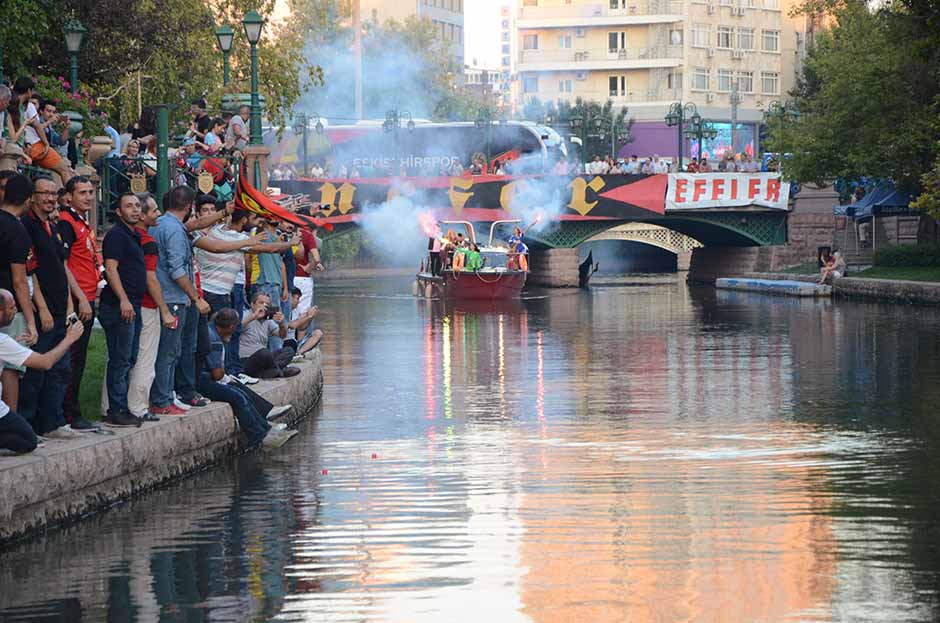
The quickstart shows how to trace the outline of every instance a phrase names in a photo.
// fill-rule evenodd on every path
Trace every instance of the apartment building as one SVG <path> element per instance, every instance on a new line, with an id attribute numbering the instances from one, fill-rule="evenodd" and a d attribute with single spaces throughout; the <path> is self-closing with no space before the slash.
<path id="1" fill-rule="evenodd" d="M 357 0 L 360 6 L 360 15 L 363 20 L 374 19 L 381 22 L 391 18 L 401 22 L 409 16 L 427 17 L 438 30 L 438 38 L 449 43 L 452 54 L 460 67 L 464 65 L 464 0 Z"/>
<path id="2" fill-rule="evenodd" d="M 634 141 L 622 149 L 621 154 L 676 156 L 677 148 L 676 128 L 667 127 L 664 118 L 672 102 L 694 102 L 701 116 L 713 122 L 719 136 L 705 145 L 702 152 L 710 158 L 731 149 L 732 100 L 737 97 L 734 153 L 756 153 L 760 121 L 769 102 L 785 98 L 785 89 L 792 87 L 797 60 L 804 46 L 797 43 L 798 23 L 786 17 L 787 0 L 520 0 L 515 25 L 518 53 L 515 65 L 519 84 L 517 106 L 534 97 L 544 101 L 587 99 L 627 106 L 634 120 Z M 686 143 L 685 154 L 697 153 L 697 146 Z"/>

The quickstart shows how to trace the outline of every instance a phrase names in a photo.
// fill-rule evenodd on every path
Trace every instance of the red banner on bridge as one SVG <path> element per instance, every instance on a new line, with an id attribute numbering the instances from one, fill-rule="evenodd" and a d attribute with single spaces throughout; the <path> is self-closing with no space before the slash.
<path id="1" fill-rule="evenodd" d="M 756 205 L 768 208 L 784 210 L 788 209 L 790 184 L 782 181 L 779 173 L 718 173 L 689 174 L 685 173 L 669 174 L 665 205 L 667 211 Z"/>

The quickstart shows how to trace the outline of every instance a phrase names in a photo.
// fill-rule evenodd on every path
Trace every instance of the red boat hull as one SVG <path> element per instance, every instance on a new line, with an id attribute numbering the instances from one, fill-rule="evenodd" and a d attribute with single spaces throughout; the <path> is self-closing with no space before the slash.
<path id="1" fill-rule="evenodd" d="M 432 297 L 462 300 L 500 300 L 518 298 L 525 284 L 527 273 L 520 271 L 508 271 L 500 273 L 485 273 L 459 272 L 455 275 L 452 271 L 445 271 L 444 275 L 434 276 L 428 273 L 420 273 L 416 276 L 419 295 L 428 296 L 428 287 L 430 286 Z"/>

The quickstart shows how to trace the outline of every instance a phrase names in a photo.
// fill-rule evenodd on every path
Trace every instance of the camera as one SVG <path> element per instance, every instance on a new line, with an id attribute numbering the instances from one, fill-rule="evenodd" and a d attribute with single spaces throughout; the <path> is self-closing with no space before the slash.
<path id="1" fill-rule="evenodd" d="M 273 307 L 269 306 L 267 310 L 267 313 L 265 317 L 267 320 L 273 319 L 274 314 L 278 312 L 280 310 L 276 307 Z"/>
<path id="2" fill-rule="evenodd" d="M 70 326 L 79 322 L 79 319 L 77 315 L 78 314 L 72 313 L 68 315 L 66 320 L 67 326 Z"/>

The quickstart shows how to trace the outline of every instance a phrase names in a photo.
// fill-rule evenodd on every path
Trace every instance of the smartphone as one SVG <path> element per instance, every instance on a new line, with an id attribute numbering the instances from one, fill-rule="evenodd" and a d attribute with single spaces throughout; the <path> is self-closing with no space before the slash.
<path id="1" fill-rule="evenodd" d="M 70 326 L 80 321 L 76 313 L 72 313 L 68 315 L 66 320 L 67 326 Z"/>

